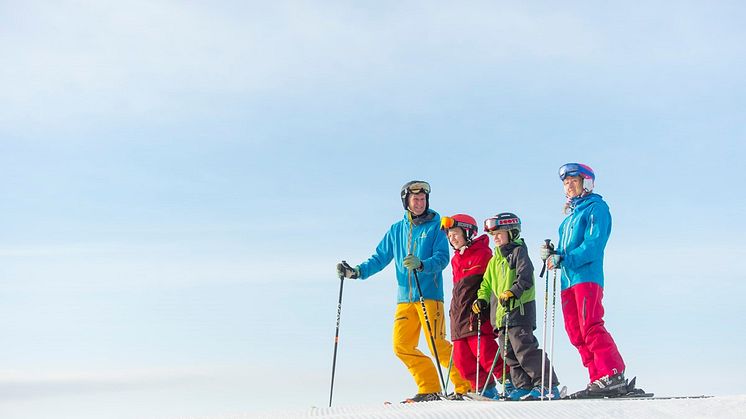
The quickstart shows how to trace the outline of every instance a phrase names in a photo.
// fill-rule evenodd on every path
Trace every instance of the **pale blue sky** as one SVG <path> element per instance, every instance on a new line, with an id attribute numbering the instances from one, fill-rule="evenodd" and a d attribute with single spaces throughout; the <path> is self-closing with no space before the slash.
<path id="1" fill-rule="evenodd" d="M 0 2 L 0 155 L 2 232 L 0 255 L 0 414 L 4 417 L 43 417 L 64 411 L 75 417 L 137 417 L 242 413 L 284 406 L 327 405 L 338 286 L 333 267 L 341 258 L 356 264 L 369 256 L 389 225 L 403 216 L 398 188 L 409 179 L 426 179 L 432 184 L 431 207 L 442 214 L 468 212 L 479 220 L 505 210 L 520 214 L 535 264 L 542 239 L 555 238 L 564 199 L 556 168 L 568 161 L 586 162 L 597 171 L 597 190 L 610 204 L 615 226 L 607 250 L 607 323 L 640 386 L 658 393 L 738 394 L 746 368 L 743 358 L 746 276 L 737 263 L 746 256 L 743 154 L 746 150 L 745 6 L 740 2 L 636 2 L 613 5 L 588 2 L 515 4 L 504 2 L 274 2 L 28 2 Z M 395 299 L 394 274 L 389 268 L 368 281 L 346 283 L 335 399 L 338 404 L 375 403 L 412 396 L 417 388 L 391 351 L 390 334 Z M 584 386 L 587 377 L 557 318 L 556 355 L 558 377 L 573 390 Z"/>

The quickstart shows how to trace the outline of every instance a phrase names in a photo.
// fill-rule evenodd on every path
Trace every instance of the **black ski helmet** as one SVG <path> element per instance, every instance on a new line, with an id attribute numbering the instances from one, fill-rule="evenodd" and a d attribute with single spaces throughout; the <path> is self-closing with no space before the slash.
<path id="1" fill-rule="evenodd" d="M 425 193 L 426 197 L 426 206 L 425 211 L 429 210 L 429 195 L 431 190 L 428 182 L 416 180 L 413 180 L 408 182 L 402 186 L 400 194 L 403 206 L 405 210 L 409 210 L 408 209 L 407 201 L 411 193 L 419 194 L 417 193 Z"/>
<path id="2" fill-rule="evenodd" d="M 485 220 L 484 225 L 485 232 L 489 233 L 498 230 L 507 230 L 509 233 L 509 240 L 512 241 L 520 237 L 521 226 L 521 222 L 519 217 L 513 213 L 508 212 L 504 212 L 496 215 Z"/>

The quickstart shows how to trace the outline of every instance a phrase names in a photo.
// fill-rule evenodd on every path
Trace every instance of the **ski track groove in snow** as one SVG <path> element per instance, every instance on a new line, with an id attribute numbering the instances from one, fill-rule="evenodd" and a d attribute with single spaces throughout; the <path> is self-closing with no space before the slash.
<path id="1" fill-rule="evenodd" d="M 408 418 L 433 419 L 459 418 L 472 419 L 514 419 L 579 418 L 608 419 L 625 418 L 746 418 L 746 395 L 738 396 L 722 396 L 699 399 L 637 400 L 580 400 L 517 402 L 463 402 L 447 401 L 406 404 L 348 406 L 301 409 L 235 416 L 210 417 L 204 419 L 291 418 Z"/>

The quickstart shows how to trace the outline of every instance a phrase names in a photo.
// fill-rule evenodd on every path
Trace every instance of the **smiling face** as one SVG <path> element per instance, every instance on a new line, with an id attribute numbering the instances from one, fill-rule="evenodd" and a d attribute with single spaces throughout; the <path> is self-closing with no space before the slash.
<path id="1" fill-rule="evenodd" d="M 583 178 L 580 176 L 568 176 L 564 179 L 563 184 L 565 193 L 568 198 L 573 198 L 581 196 L 584 191 L 583 188 Z"/>
<path id="2" fill-rule="evenodd" d="M 415 194 L 413 193 L 409 195 L 407 203 L 409 211 L 415 216 L 421 215 L 425 212 L 427 205 L 427 198 L 425 193 L 419 193 Z"/>
<path id="3" fill-rule="evenodd" d="M 495 245 L 499 247 L 509 243 L 510 241 L 509 235 L 510 237 L 509 231 L 505 230 L 497 230 L 489 233 L 492 237 Z"/>
<path id="4" fill-rule="evenodd" d="M 462 248 L 467 243 L 463 229 L 459 227 L 456 227 L 448 229 L 447 234 L 448 239 L 453 248 L 458 249 Z"/>

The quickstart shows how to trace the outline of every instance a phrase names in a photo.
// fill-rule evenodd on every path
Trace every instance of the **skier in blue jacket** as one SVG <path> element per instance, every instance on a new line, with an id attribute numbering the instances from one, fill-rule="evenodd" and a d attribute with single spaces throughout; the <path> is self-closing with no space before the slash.
<path id="1" fill-rule="evenodd" d="M 548 269 L 561 269 L 561 299 L 566 331 L 570 341 L 579 351 L 583 364 L 589 371 L 590 382 L 585 389 L 576 393 L 570 397 L 611 397 L 627 394 L 628 384 L 624 376 L 625 364 L 613 339 L 603 323 L 604 309 L 602 302 L 604 281 L 603 266 L 604 250 L 611 231 L 612 221 L 608 206 L 600 195 L 593 193 L 595 174 L 589 166 L 576 163 L 568 163 L 559 168 L 559 176 L 563 183 L 567 201 L 565 205 L 566 217 L 559 228 L 559 243 L 556 250 L 544 244 L 541 249 L 542 259 L 547 261 Z"/>
<path id="2" fill-rule="evenodd" d="M 404 402 L 414 402 L 439 400 L 442 389 L 438 373 L 431 359 L 417 348 L 421 329 L 427 334 L 426 320 L 420 301 L 420 295 L 413 270 L 417 273 L 440 364 L 447 369 L 453 345 L 445 337 L 445 318 L 442 270 L 449 264 L 449 245 L 446 235 L 440 228 L 440 215 L 429 208 L 430 185 L 423 181 L 410 181 L 401 188 L 401 198 L 405 211 L 403 219 L 393 224 L 378 245 L 373 255 L 366 261 L 354 267 L 342 262 L 337 265 L 338 275 L 354 279 L 366 279 L 381 271 L 394 259 L 398 286 L 397 308 L 394 315 L 393 346 L 395 354 L 408 368 L 418 387 L 417 394 Z M 457 369 L 453 368 L 449 376 L 458 394 L 465 394 L 471 390 L 470 382 L 461 377 Z M 434 354 L 430 338 L 426 336 L 430 352 Z"/>

